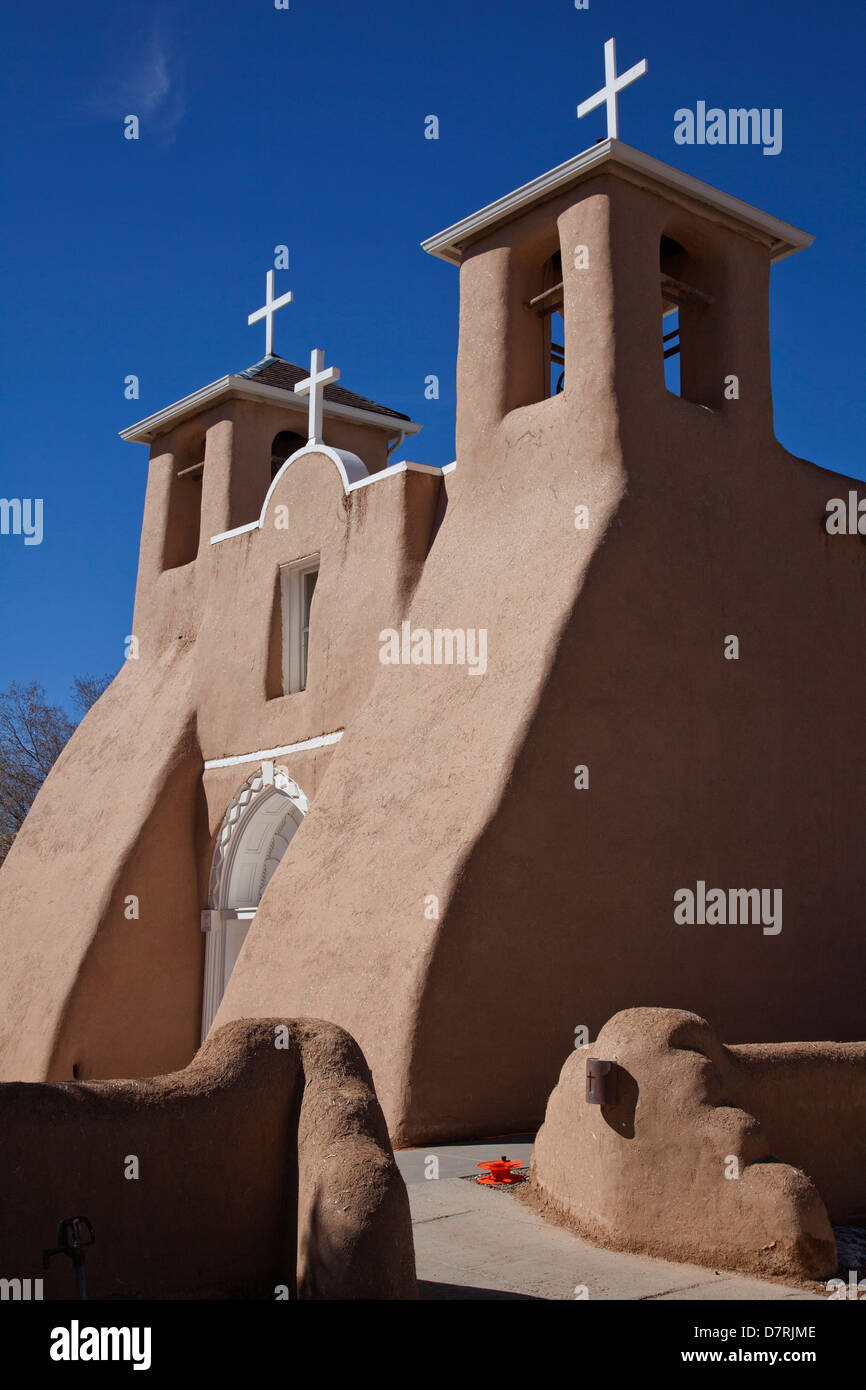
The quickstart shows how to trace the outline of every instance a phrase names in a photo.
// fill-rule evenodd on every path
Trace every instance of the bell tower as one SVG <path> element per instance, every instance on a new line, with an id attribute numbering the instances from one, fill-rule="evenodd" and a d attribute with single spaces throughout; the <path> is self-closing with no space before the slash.
<path id="1" fill-rule="evenodd" d="M 460 266 L 461 290 L 457 438 L 457 458 L 468 457 L 500 426 L 531 426 L 568 415 L 576 425 L 601 403 L 615 402 L 621 431 L 638 442 L 663 432 L 668 442 L 694 443 L 695 432 L 773 438 L 769 348 L 769 276 L 772 263 L 812 244 L 807 234 L 611 137 L 422 243 L 427 252 Z"/>

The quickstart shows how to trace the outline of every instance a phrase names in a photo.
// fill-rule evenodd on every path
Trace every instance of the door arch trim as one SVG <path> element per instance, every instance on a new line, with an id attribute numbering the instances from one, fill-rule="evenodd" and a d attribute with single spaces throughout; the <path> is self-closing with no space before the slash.
<path id="1" fill-rule="evenodd" d="M 263 762 L 260 768 L 248 777 L 233 798 L 223 817 L 216 839 L 209 880 L 208 906 L 202 914 L 202 929 L 207 933 L 206 942 L 202 1006 L 202 1042 L 210 1030 L 225 988 L 226 938 L 228 924 L 253 920 L 260 896 L 253 902 L 235 903 L 229 901 L 235 876 L 233 871 L 238 853 L 242 848 L 251 823 L 272 799 L 278 798 L 299 827 L 309 807 L 308 799 L 283 766 L 276 766 L 271 762 Z M 264 874 L 266 855 L 262 855 L 261 869 Z"/>

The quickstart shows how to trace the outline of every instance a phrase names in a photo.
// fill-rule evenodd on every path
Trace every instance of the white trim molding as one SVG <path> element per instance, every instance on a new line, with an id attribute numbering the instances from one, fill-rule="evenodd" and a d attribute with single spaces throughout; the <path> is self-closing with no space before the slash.
<path id="1" fill-rule="evenodd" d="M 259 521 L 255 521 L 218 534 L 210 538 L 210 544 L 215 544 L 227 539 L 253 531 L 260 529 L 260 525 Z"/>
<path id="2" fill-rule="evenodd" d="M 317 580 L 320 567 L 320 555 L 315 554 L 280 566 L 279 571 L 282 642 L 282 682 L 284 694 L 296 693 L 305 689 L 307 682 L 309 625 L 310 610 L 307 605 L 307 580 L 312 574 Z"/>
<path id="3" fill-rule="evenodd" d="M 271 386 L 234 374 L 223 377 L 119 432 L 121 438 L 128 442 L 150 443 L 182 420 L 200 411 L 203 407 L 231 398 L 249 399 L 278 404 L 308 414 L 308 402 L 305 396 L 285 388 Z M 326 401 L 324 405 L 324 415 L 382 429 L 391 435 L 401 430 L 405 435 L 417 434 L 422 428 L 420 424 L 378 411 Z"/>
<path id="4" fill-rule="evenodd" d="M 365 479 L 370 476 L 367 469 L 359 457 L 349 451 L 333 448 L 322 443 L 309 442 L 285 460 L 275 475 L 265 496 L 257 526 L 262 528 L 270 499 L 277 484 L 287 469 L 299 459 L 309 454 L 321 454 L 330 459 L 335 465 L 343 483 L 344 491 L 349 492 L 351 483 Z"/>
<path id="5" fill-rule="evenodd" d="M 215 842 L 208 888 L 208 907 L 201 912 L 201 931 L 206 933 L 201 1034 L 203 1041 L 214 1020 L 230 974 L 251 925 L 263 893 L 309 808 L 307 797 L 285 769 L 265 760 L 237 791 L 223 817 Z"/>
<path id="6" fill-rule="evenodd" d="M 255 762 L 272 761 L 279 757 L 335 744 L 343 738 L 344 730 L 318 736 L 286 746 L 204 761 L 204 770 L 211 770 Z"/>
<path id="7" fill-rule="evenodd" d="M 308 799 L 284 768 L 273 768 L 270 782 L 265 769 L 260 767 L 258 771 L 250 775 L 232 800 L 224 815 L 217 837 L 211 869 L 208 897 L 211 906 L 208 911 L 224 912 L 228 905 L 223 902 L 223 882 L 225 869 L 230 860 L 230 852 L 237 832 L 256 808 L 258 802 L 275 791 L 286 796 L 302 818 L 309 809 Z M 249 908 L 248 912 L 253 916 L 256 908 Z"/>
<path id="8" fill-rule="evenodd" d="M 347 491 L 352 492 L 378 482 L 385 478 L 408 472 L 423 473 L 438 476 L 445 472 L 447 468 L 443 468 L 406 461 L 401 461 L 389 466 L 385 469 L 350 483 Z"/>
<path id="9" fill-rule="evenodd" d="M 459 264 L 470 244 L 533 206 L 598 173 L 608 164 L 631 181 L 652 185 L 693 207 L 710 212 L 740 230 L 744 230 L 769 245 L 774 262 L 810 246 L 814 239 L 811 235 L 640 151 L 616 139 L 608 138 L 422 242 L 422 249 L 440 259 Z"/>
<path id="10" fill-rule="evenodd" d="M 285 460 L 269 486 L 258 520 L 210 537 L 211 546 L 263 528 L 269 503 L 275 488 L 285 471 L 299 459 L 309 454 L 321 454 L 327 457 L 335 464 L 346 495 L 361 488 L 410 472 L 424 473 L 437 476 L 452 472 L 456 467 L 456 461 L 441 468 L 407 461 L 401 461 L 370 475 L 360 459 L 351 452 L 316 443 L 309 443 Z"/>

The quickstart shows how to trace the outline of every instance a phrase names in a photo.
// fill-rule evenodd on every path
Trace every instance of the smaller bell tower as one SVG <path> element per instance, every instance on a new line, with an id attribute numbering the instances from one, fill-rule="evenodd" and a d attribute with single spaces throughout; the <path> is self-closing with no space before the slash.
<path id="1" fill-rule="evenodd" d="M 135 632 L 157 629 L 158 640 L 181 620 L 179 631 L 194 632 L 200 619 L 212 569 L 213 539 L 256 525 L 272 483 L 288 459 L 317 443 L 339 453 L 353 481 L 386 470 L 393 450 L 421 428 L 406 416 L 337 385 L 339 372 L 322 367 L 319 351 L 314 351 L 309 371 L 273 354 L 243 371 L 221 378 L 122 432 L 123 439 L 150 445 L 150 460 L 136 591 Z"/>

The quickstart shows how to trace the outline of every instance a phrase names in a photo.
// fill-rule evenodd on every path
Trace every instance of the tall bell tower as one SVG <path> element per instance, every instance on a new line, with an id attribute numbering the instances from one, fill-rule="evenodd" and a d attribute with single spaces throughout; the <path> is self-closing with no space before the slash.
<path id="1" fill-rule="evenodd" d="M 636 440 L 663 431 L 670 442 L 701 429 L 693 407 L 702 409 L 706 438 L 735 429 L 748 437 L 772 438 L 769 356 L 768 293 L 770 263 L 811 244 L 812 237 L 619 141 L 618 95 L 648 70 L 645 58 L 618 75 L 614 38 L 604 44 L 605 85 L 576 107 L 578 119 L 604 107 L 608 138 L 422 243 L 429 253 L 461 265 L 461 302 L 457 434 L 458 454 L 469 452 L 508 420 L 519 430 L 571 416 L 577 421 L 600 417 L 613 397 L 616 403 L 616 430 L 620 438 L 634 426 Z M 563 396 L 555 407 L 520 415 L 552 395 Z"/>
<path id="2" fill-rule="evenodd" d="M 772 438 L 769 344 L 769 276 L 772 263 L 812 244 L 809 235 L 615 139 L 610 137 L 422 243 L 426 251 L 461 267 L 461 309 L 458 384 L 457 454 L 464 458 L 507 421 L 508 429 L 570 416 L 576 422 L 603 402 L 615 401 L 621 430 L 633 426 L 646 443 L 662 432 L 668 442 L 759 437 Z M 678 374 L 665 368 L 675 357 Z"/>

